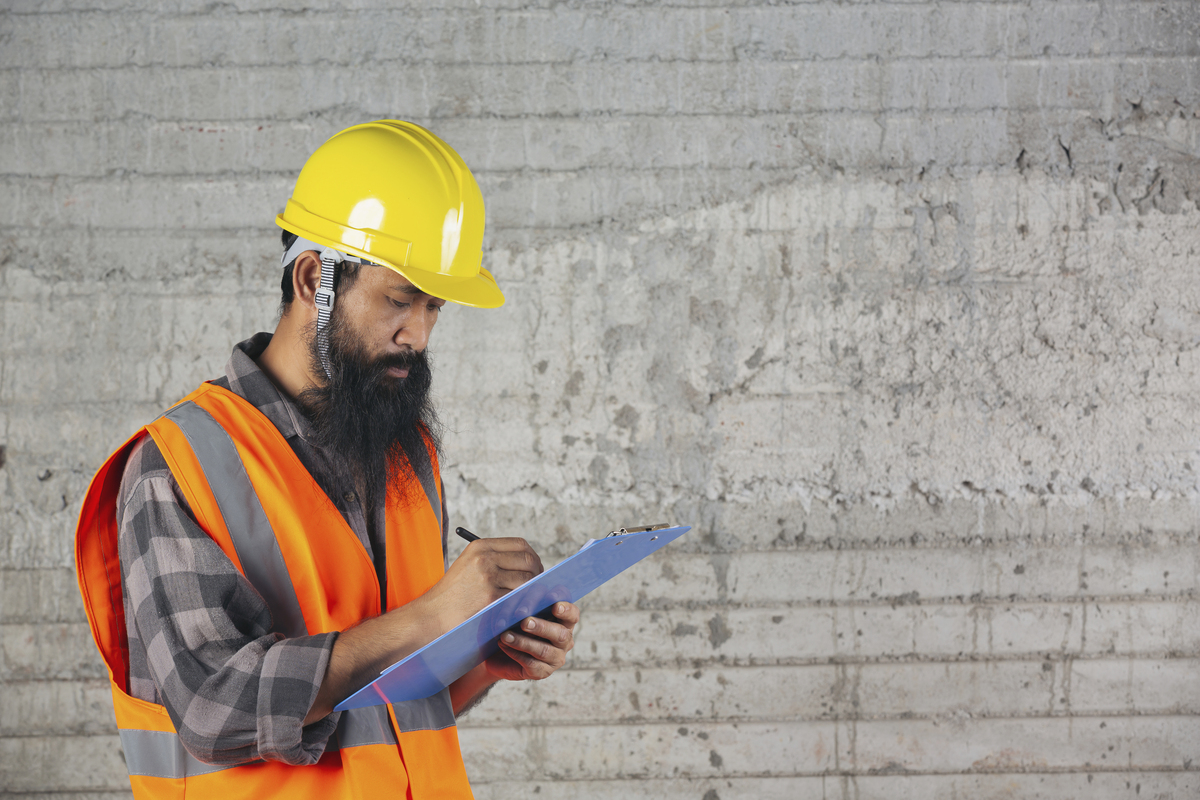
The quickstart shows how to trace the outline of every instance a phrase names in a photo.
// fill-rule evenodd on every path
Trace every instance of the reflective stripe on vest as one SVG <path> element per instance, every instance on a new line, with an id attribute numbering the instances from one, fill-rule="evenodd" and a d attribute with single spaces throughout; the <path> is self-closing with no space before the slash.
<path id="1" fill-rule="evenodd" d="M 307 635 L 307 627 L 278 542 L 231 437 L 210 413 L 190 400 L 175 406 L 163 415 L 181 430 L 199 463 L 215 499 L 247 579 L 263 597 L 273 616 L 273 629 L 289 637 Z M 130 774 L 164 778 L 179 778 L 207 774 L 233 767 L 205 764 L 188 753 L 176 733 L 122 728 L 120 735 Z M 328 741 L 327 750 L 382 744 L 397 745 L 397 739 L 385 705 L 342 711 L 336 730 Z M 428 698 L 395 704 L 393 708 L 401 732 L 442 730 L 456 724 L 448 688 Z M 440 527 L 441 519 L 440 503 L 430 469 L 416 469 Z"/>
<path id="2" fill-rule="evenodd" d="M 172 732 L 130 729 L 119 729 L 119 735 L 129 775 L 177 779 L 220 771 L 229 767 L 203 763 L 187 752 L 177 734 Z"/>
<path id="3" fill-rule="evenodd" d="M 129 774 L 149 777 L 179 779 L 234 768 L 230 766 L 205 764 L 188 753 L 176 733 L 122 728 L 119 732 Z M 386 706 L 375 706 L 342 712 L 335 732 L 328 740 L 326 751 L 362 746 L 382 744 L 395 745 L 397 740 L 391 726 Z M 441 729 L 454 724 L 453 714 L 438 713 L 442 709 L 450 710 L 448 690 L 443 690 L 444 703 L 403 703 L 396 706 L 396 715 L 405 731 Z"/>
<path id="4" fill-rule="evenodd" d="M 443 529 L 443 523 L 441 503 L 433 475 L 432 465 L 427 452 L 420 450 L 414 459 L 410 453 L 410 463 L 420 482 L 436 518 L 440 536 L 444 543 L 446 533 Z"/>
<path id="5" fill-rule="evenodd" d="M 180 428 L 201 465 L 225 522 L 246 577 L 263 597 L 271 611 L 274 629 L 288 637 L 308 635 L 298 599 L 276 538 L 231 437 L 206 410 L 189 401 L 179 404 L 163 415 Z"/>

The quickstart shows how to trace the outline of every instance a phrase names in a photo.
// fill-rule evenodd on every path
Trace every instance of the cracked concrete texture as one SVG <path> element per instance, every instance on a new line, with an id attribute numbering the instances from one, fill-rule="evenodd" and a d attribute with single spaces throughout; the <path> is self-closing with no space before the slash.
<path id="1" fill-rule="evenodd" d="M 892 183 L 837 176 L 768 188 L 743 200 L 648 222 L 632 233 L 592 234 L 540 245 L 514 242 L 492 254 L 497 274 L 514 276 L 512 309 L 486 322 L 455 318 L 437 349 L 445 376 L 441 390 L 455 416 L 472 403 L 474 377 L 486 362 L 526 388 L 499 400 L 530 456 L 483 476 L 477 450 L 454 450 L 464 477 L 503 497 L 537 484 L 547 497 L 586 499 L 630 493 L 640 502 L 668 507 L 682 496 L 722 499 L 893 503 L 914 494 L 931 503 L 990 496 L 1034 503 L 1053 497 L 1075 504 L 1096 497 L 1196 498 L 1195 401 L 1185 389 L 1194 379 L 1200 334 L 1200 296 L 1188 269 L 1200 246 L 1193 204 L 1186 200 L 1178 215 L 1119 210 L 1109 186 L 1013 171 Z"/>

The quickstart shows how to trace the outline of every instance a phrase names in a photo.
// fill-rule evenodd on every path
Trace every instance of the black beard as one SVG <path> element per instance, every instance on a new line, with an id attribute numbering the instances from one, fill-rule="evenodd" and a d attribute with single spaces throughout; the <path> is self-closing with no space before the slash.
<path id="1" fill-rule="evenodd" d="M 431 368 L 427 353 L 412 351 L 370 358 L 342 320 L 335 307 L 328 329 L 330 375 L 326 385 L 305 390 L 298 399 L 311 422 L 310 440 L 334 455 L 351 473 L 368 515 L 389 490 L 398 490 L 416 475 L 414 468 L 426 473 L 429 464 L 426 437 L 439 454 L 441 426 L 430 398 Z M 315 374 L 325 375 L 314 331 L 309 344 Z M 406 378 L 397 378 L 387 374 L 392 366 L 409 370 Z"/>

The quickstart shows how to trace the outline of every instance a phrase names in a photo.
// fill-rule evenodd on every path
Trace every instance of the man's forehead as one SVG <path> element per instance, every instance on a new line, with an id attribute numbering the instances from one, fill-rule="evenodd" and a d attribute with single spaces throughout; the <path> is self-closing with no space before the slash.
<path id="1" fill-rule="evenodd" d="M 431 295 L 418 287 L 403 275 L 383 265 L 371 264 L 372 281 L 379 281 L 373 284 L 378 288 L 381 284 L 386 290 L 402 294 L 417 295 L 425 295 L 437 299 L 436 295 Z"/>
<path id="2" fill-rule="evenodd" d="M 389 280 L 388 285 L 389 289 L 398 293 L 414 295 L 425 295 L 437 299 L 436 296 L 429 294 L 413 284 L 405 278 L 393 272 L 393 277 Z"/>
<path id="3" fill-rule="evenodd" d="M 398 292 L 410 294 L 417 294 L 422 293 L 420 289 L 406 280 L 401 279 L 397 281 L 393 281 L 389 287 L 391 289 Z"/>
<path id="4" fill-rule="evenodd" d="M 418 294 L 423 292 L 402 275 L 388 267 L 377 264 L 369 264 L 374 281 L 378 281 L 377 286 L 381 283 L 388 290 L 408 294 Z"/>

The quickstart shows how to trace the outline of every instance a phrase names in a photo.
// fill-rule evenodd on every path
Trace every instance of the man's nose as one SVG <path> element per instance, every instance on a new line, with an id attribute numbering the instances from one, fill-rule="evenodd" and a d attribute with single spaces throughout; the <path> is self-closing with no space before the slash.
<path id="1" fill-rule="evenodd" d="M 397 332 L 394 340 L 397 345 L 406 345 L 416 352 L 423 351 L 427 346 L 436 317 L 421 308 L 408 315 L 404 323 Z"/>

